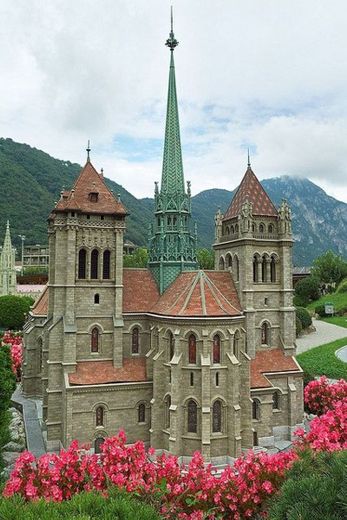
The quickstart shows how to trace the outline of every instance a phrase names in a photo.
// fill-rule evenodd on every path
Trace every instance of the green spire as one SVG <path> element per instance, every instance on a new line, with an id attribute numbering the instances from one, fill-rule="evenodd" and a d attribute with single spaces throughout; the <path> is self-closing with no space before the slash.
<path id="1" fill-rule="evenodd" d="M 171 56 L 170 61 L 167 107 L 165 137 L 163 163 L 161 187 L 161 192 L 172 193 L 184 193 L 184 179 L 182 158 L 178 109 L 174 60 L 173 52 L 178 43 L 174 36 L 173 27 L 172 7 L 171 9 L 171 31 L 169 37 L 165 45 L 169 47 Z"/>
<path id="2" fill-rule="evenodd" d="M 16 282 L 15 259 L 15 250 L 12 246 L 10 232 L 9 220 L 7 222 L 5 236 L 3 246 L 0 255 L 0 295 L 15 294 L 16 292 Z"/>
<path id="3" fill-rule="evenodd" d="M 178 43 L 174 36 L 172 14 L 171 9 L 171 31 L 166 44 L 170 49 L 171 53 L 165 138 L 162 177 L 160 193 L 156 182 L 155 189 L 155 218 L 149 230 L 149 266 L 158 285 L 160 293 L 163 293 L 182 271 L 197 269 L 196 249 L 197 235 L 191 221 L 191 197 L 190 182 L 187 183 L 187 194 L 185 190 L 180 137 L 177 99 L 173 52 Z"/>

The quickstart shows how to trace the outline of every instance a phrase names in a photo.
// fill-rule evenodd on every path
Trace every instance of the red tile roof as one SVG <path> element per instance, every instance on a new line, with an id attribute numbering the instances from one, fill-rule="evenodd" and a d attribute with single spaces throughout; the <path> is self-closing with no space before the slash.
<path id="1" fill-rule="evenodd" d="M 127 212 L 122 203 L 117 200 L 108 188 L 105 183 L 103 176 L 98 173 L 89 160 L 85 165 L 71 190 L 62 192 L 61 198 L 52 212 L 67 211 L 71 211 L 92 213 L 101 214 L 109 214 L 126 215 Z M 98 199 L 94 202 L 92 201 L 93 197 Z"/>
<path id="2" fill-rule="evenodd" d="M 272 386 L 268 379 L 263 374 L 274 374 L 280 372 L 285 372 L 290 371 L 301 372 L 301 370 L 298 366 L 293 356 L 285 356 L 285 355 L 282 349 L 275 349 L 257 352 L 255 358 L 251 360 L 251 388 L 264 388 Z"/>
<path id="3" fill-rule="evenodd" d="M 236 290 L 230 273 L 226 271 L 190 271 L 181 273 L 162 295 L 156 305 L 152 308 L 152 312 L 156 314 L 175 316 L 234 316 L 241 315 L 242 311 Z"/>
<path id="4" fill-rule="evenodd" d="M 69 384 L 75 385 L 107 384 L 121 382 L 141 382 L 146 381 L 146 362 L 145 358 L 127 358 L 123 360 L 123 366 L 118 368 L 114 368 L 112 361 L 86 361 L 77 363 L 76 372 L 69 374 Z"/>
<path id="5" fill-rule="evenodd" d="M 148 312 L 159 299 L 159 292 L 155 281 L 151 273 L 148 269 L 137 269 L 125 268 L 123 271 L 123 313 L 132 312 Z"/>
<path id="6" fill-rule="evenodd" d="M 39 297 L 34 304 L 32 310 L 31 308 L 31 313 L 35 316 L 46 316 L 48 313 L 48 286 L 46 285 L 43 291 L 40 295 Z"/>
<path id="7" fill-rule="evenodd" d="M 224 220 L 235 217 L 241 214 L 242 206 L 246 201 L 250 202 L 253 206 L 252 211 L 253 215 L 268 216 L 277 216 L 278 213 L 274 205 L 250 167 L 249 166 L 235 194 L 227 211 L 224 216 Z"/>

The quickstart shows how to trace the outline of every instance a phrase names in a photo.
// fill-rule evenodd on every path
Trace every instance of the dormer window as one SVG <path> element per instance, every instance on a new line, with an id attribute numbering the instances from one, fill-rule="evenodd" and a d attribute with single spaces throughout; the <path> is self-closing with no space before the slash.
<path id="1" fill-rule="evenodd" d="M 96 192 L 90 192 L 88 197 L 90 202 L 97 202 L 98 200 L 98 193 Z"/>

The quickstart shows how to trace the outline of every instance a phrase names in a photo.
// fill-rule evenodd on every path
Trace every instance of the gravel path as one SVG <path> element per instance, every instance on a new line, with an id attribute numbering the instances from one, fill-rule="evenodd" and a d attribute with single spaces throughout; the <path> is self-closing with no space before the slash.
<path id="1" fill-rule="evenodd" d="M 312 323 L 316 330 L 316 331 L 309 334 L 296 339 L 297 350 L 297 354 L 299 354 L 317 346 L 319 346 L 345 337 L 347 338 L 347 329 L 336 325 L 319 320 L 313 319 Z M 347 346 L 347 339 L 346 343 Z"/>

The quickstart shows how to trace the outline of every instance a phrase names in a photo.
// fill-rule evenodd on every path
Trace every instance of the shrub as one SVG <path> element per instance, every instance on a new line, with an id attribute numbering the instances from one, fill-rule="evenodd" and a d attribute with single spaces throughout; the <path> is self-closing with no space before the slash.
<path id="1" fill-rule="evenodd" d="M 299 307 L 305 307 L 308 303 L 309 302 L 308 299 L 298 295 L 295 295 L 293 299 L 293 302 L 294 306 Z"/>
<path id="2" fill-rule="evenodd" d="M 296 315 L 296 336 L 298 337 L 302 330 L 302 324 L 299 318 Z"/>
<path id="3" fill-rule="evenodd" d="M 320 296 L 320 282 L 318 278 L 313 276 L 310 276 L 298 282 L 295 287 L 295 295 L 300 297 L 306 301 L 317 300 Z"/>
<path id="4" fill-rule="evenodd" d="M 15 388 L 15 376 L 12 370 L 12 364 L 10 352 L 10 347 L 6 345 L 0 347 L 0 467 L 2 467 L 1 453 L 1 449 L 9 440 L 9 430 L 8 432 L 9 418 L 8 409 L 10 405 L 11 396 Z"/>
<path id="5" fill-rule="evenodd" d="M 335 283 L 339 283 L 343 278 L 347 276 L 347 264 L 346 260 L 342 257 L 330 250 L 325 253 L 319 257 L 314 260 L 313 265 L 312 272 L 311 270 L 312 275 L 317 277 L 321 282 L 330 284 Z"/>
<path id="6" fill-rule="evenodd" d="M 7 329 L 13 329 L 17 330 L 22 328 L 25 322 L 26 316 L 30 309 L 31 305 L 33 305 L 34 301 L 31 297 L 25 296 L 24 297 L 13 295 L 0 296 L 0 327 Z"/>
<path id="7" fill-rule="evenodd" d="M 347 516 L 346 483 L 347 452 L 323 453 L 315 454 L 311 451 L 305 451 L 288 472 L 287 479 L 281 488 L 280 493 L 274 497 L 269 512 L 268 520 L 309 520 L 313 519 L 336 520 L 344 520 Z"/>
<path id="8" fill-rule="evenodd" d="M 329 384 L 326 377 L 322 376 L 319 380 L 315 380 L 311 382 L 305 387 L 304 394 L 304 399 L 305 405 L 308 411 L 317 415 L 321 415 L 332 409 L 337 401 L 347 400 L 347 382 L 343 379 L 333 384 Z"/>
<path id="9" fill-rule="evenodd" d="M 347 278 L 345 278 L 339 285 L 336 291 L 338 293 L 343 293 L 347 292 Z"/>
<path id="10" fill-rule="evenodd" d="M 324 317 L 326 315 L 325 312 L 325 306 L 324 304 L 320 304 L 316 306 L 314 310 L 316 314 L 317 314 L 321 317 Z"/>
<path id="11" fill-rule="evenodd" d="M 312 323 L 312 319 L 309 313 L 305 308 L 301 307 L 297 307 L 296 310 L 296 316 L 300 321 L 303 329 L 305 329 L 309 327 Z"/>

